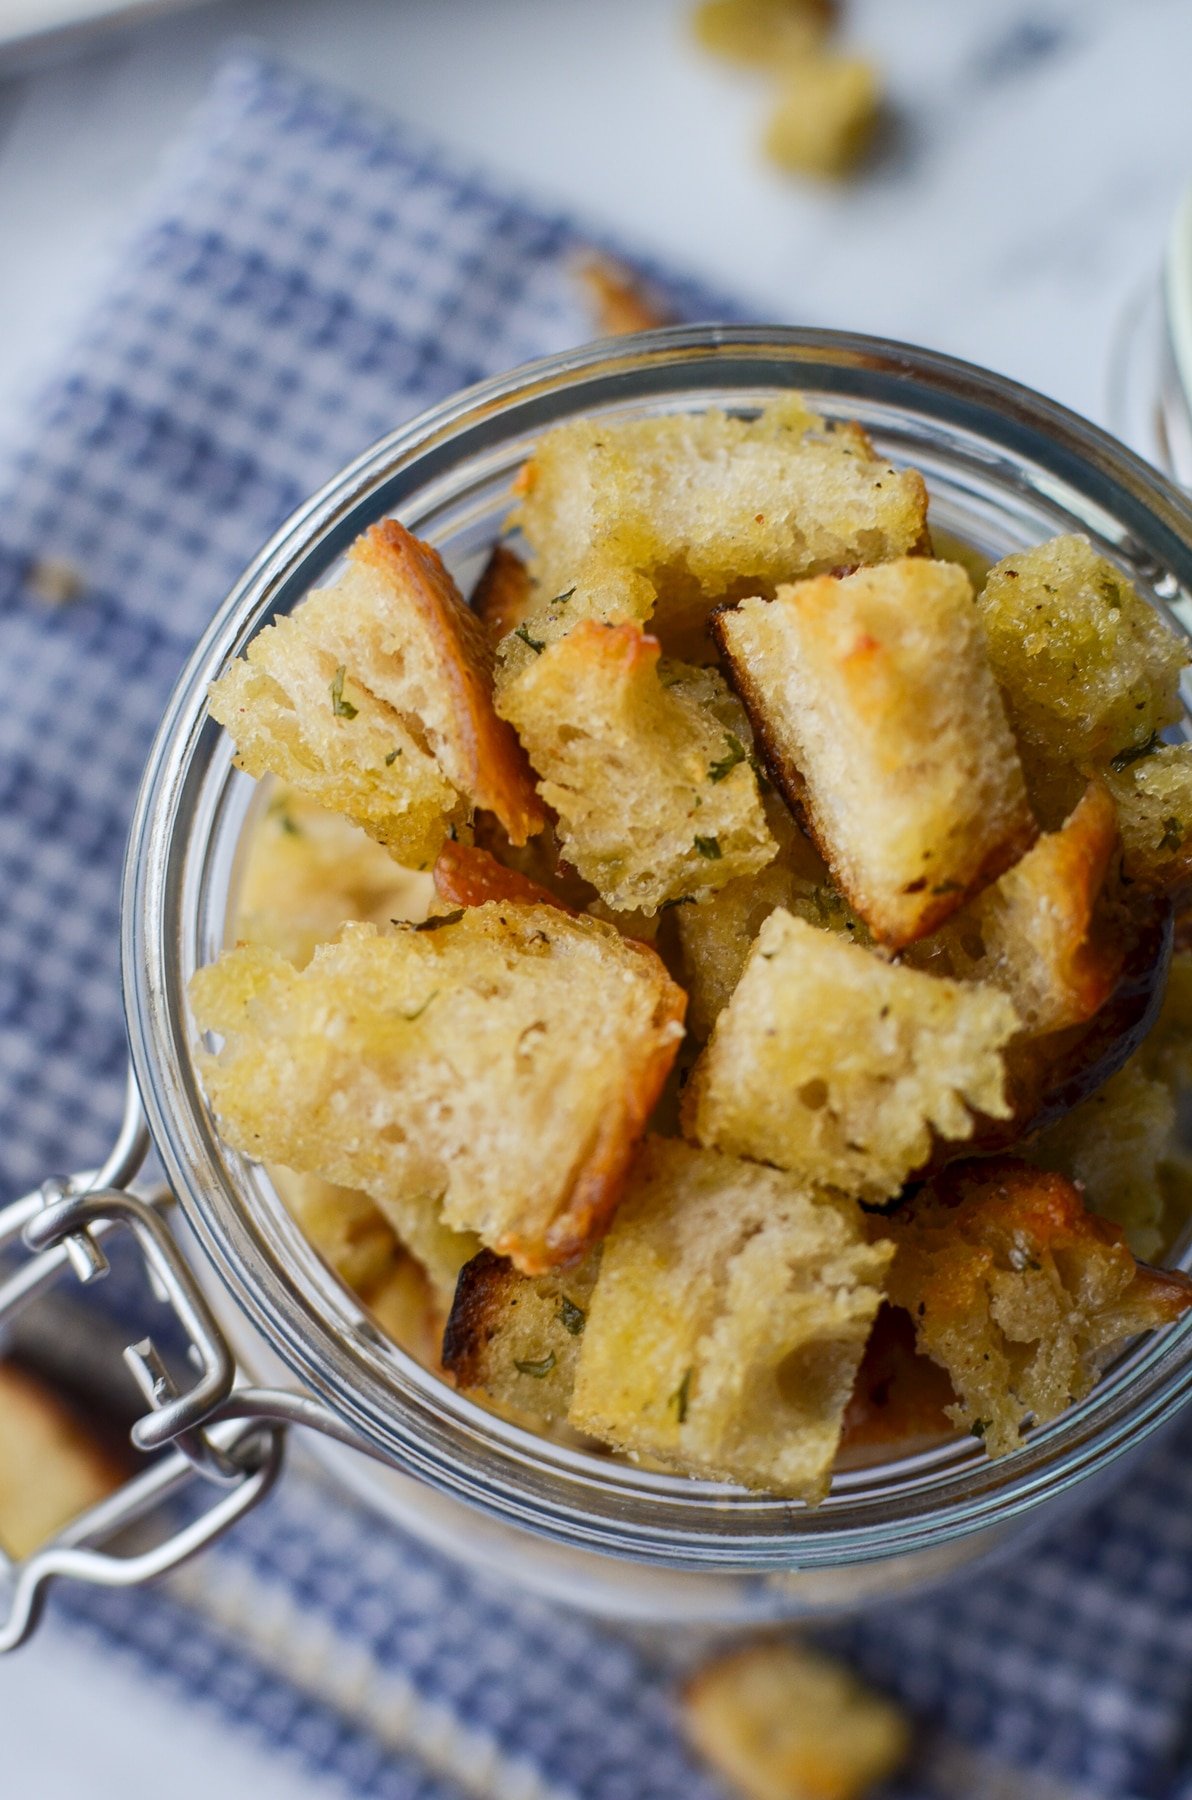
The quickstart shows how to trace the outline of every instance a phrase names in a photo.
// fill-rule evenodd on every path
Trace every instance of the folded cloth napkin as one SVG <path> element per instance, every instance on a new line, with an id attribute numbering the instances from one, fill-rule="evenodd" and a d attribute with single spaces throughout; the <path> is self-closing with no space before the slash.
<path id="1" fill-rule="evenodd" d="M 139 772 L 170 686 L 198 632 L 261 540 L 321 481 L 382 431 L 471 380 L 590 335 L 570 264 L 591 236 L 514 198 L 317 84 L 243 57 L 227 67 L 104 304 L 0 473 L 0 892 L 0 1192 L 15 1196 L 50 1172 L 89 1166 L 108 1145 L 119 1113 L 125 1054 L 116 957 L 119 863 Z M 126 1651 L 217 1719 L 235 1719 L 357 1796 L 711 1800 L 718 1788 L 688 1760 L 674 1722 L 671 1677 L 660 1646 L 532 1599 L 514 1599 L 368 1518 L 352 1500 L 293 1468 L 275 1496 L 221 1545 L 153 1594 L 63 1589 L 57 1607 L 70 1629 Z M 1192 1762 L 1181 1776 L 1181 1722 L 1192 1678 L 1192 1432 L 1183 1430 L 1082 1524 L 937 1598 L 906 1600 L 824 1635 L 923 1722 L 925 1750 L 890 1800 L 1192 1795 Z M 682 317 L 732 316 L 730 302 L 646 266 Z"/>

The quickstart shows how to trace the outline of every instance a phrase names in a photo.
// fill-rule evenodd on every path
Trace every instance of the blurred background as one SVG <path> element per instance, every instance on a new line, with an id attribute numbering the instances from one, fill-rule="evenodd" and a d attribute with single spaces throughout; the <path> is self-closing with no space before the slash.
<path id="1" fill-rule="evenodd" d="M 580 228 L 677 277 L 692 277 L 757 321 L 851 328 L 923 344 L 1008 373 L 1102 422 L 1122 421 L 1112 391 L 1134 367 L 1128 328 L 1149 318 L 1173 218 L 1192 176 L 1192 9 L 1185 0 L 851 0 L 840 8 L 826 59 L 789 82 L 728 7 L 702 17 L 687 0 L 228 0 L 106 8 L 101 0 L 0 0 L 0 439 L 20 457 L 39 429 L 45 392 L 167 190 L 174 191 L 196 149 L 185 128 L 227 52 L 246 45 L 362 99 L 442 145 L 501 192 L 576 218 Z M 156 1680 L 146 1634 L 82 1615 L 53 1623 L 31 1648 L 0 1667 L 0 1794 L 6 1800 L 311 1799 L 354 1791 L 397 1796 L 496 1792 L 482 1770 L 464 1787 L 440 1785 L 434 1767 L 460 1768 L 441 1746 L 423 1744 L 425 1780 L 381 1754 L 356 1785 L 326 1774 L 335 1722 L 295 1713 L 288 1691 L 240 1674 L 221 1697 L 208 1662 L 197 1704 L 173 1623 Z M 1133 1788 L 1011 1776 L 979 1791 L 1016 1800 L 1118 1800 Z M 580 1770 L 559 1788 L 526 1771 L 520 1788 L 505 1766 L 501 1795 L 588 1794 Z M 970 1800 L 979 1792 L 970 1769 L 929 1791 Z M 1108 1687 L 1098 1698 L 1107 1732 L 1123 1727 Z M 628 1781 L 599 1788 L 628 1800 L 651 1791 Z M 196 1601 L 206 1580 L 201 1563 L 181 1597 Z M 1004 1714 L 1004 1749 L 1014 1750 L 1017 1715 Z M 313 1668 L 327 1644 L 306 1641 Z M 591 330 L 613 322 L 594 306 Z"/>

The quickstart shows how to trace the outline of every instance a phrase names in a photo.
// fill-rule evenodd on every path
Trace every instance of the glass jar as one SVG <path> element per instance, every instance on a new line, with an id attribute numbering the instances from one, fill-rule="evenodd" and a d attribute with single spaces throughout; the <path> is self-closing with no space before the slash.
<path id="1" fill-rule="evenodd" d="M 1043 1527 L 1100 1492 L 1192 1393 L 1192 1317 L 1128 1350 L 1089 1396 L 1003 1461 L 990 1462 L 972 1439 L 839 1475 L 819 1509 L 650 1470 L 545 1441 L 485 1411 L 426 1372 L 386 1338 L 299 1232 L 263 1170 L 221 1143 L 195 1072 L 187 980 L 223 948 L 254 785 L 232 766 L 230 740 L 205 714 L 206 686 L 265 623 L 331 576 L 348 543 L 387 513 L 438 545 L 465 592 L 501 528 L 513 477 L 542 431 L 579 415 L 626 419 L 715 407 L 747 411 L 793 389 L 828 418 L 858 419 L 884 454 L 920 469 L 929 484 L 933 525 L 993 559 L 1063 530 L 1090 535 L 1183 632 L 1192 626 L 1192 508 L 1160 475 L 1097 429 L 1007 380 L 920 350 L 828 332 L 699 327 L 667 330 L 563 354 L 472 389 L 384 439 L 337 477 L 280 530 L 222 606 L 178 683 L 157 738 L 136 811 L 126 868 L 123 921 L 125 1000 L 134 1068 L 153 1140 L 206 1266 L 214 1309 L 241 1362 L 257 1379 L 297 1381 L 369 1454 L 326 1446 L 338 1476 L 404 1526 L 498 1574 L 618 1617 L 754 1621 L 852 1609 L 944 1576 Z"/>

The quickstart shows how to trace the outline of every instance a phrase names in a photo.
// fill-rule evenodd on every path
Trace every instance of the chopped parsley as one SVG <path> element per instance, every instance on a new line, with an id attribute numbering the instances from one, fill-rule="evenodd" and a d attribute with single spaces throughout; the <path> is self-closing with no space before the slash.
<path id="1" fill-rule="evenodd" d="M 403 749 L 399 746 L 387 754 L 384 760 L 386 768 L 392 766 L 396 759 L 403 754 Z"/>
<path id="2" fill-rule="evenodd" d="M 553 1352 L 548 1352 L 546 1356 L 540 1360 L 515 1360 L 515 1368 L 521 1373 L 536 1379 L 543 1379 L 552 1371 L 556 1364 L 556 1358 Z"/>
<path id="3" fill-rule="evenodd" d="M 1178 817 L 1172 816 L 1165 819 L 1163 833 L 1160 843 L 1160 849 L 1173 852 L 1181 847 L 1184 837 L 1184 829 Z"/>
<path id="4" fill-rule="evenodd" d="M 721 846 L 717 837 L 695 835 L 693 841 L 694 847 L 701 856 L 709 860 L 720 860 L 722 856 Z"/>
<path id="5" fill-rule="evenodd" d="M 963 891 L 963 883 L 951 880 L 947 880 L 931 887 L 930 892 L 932 896 L 942 896 L 950 893 Z"/>
<path id="6" fill-rule="evenodd" d="M 987 1428 L 987 1422 L 981 1418 L 975 1419 L 970 1427 L 970 1432 L 973 1437 L 979 1440 L 983 1440 L 985 1436 Z"/>
<path id="7" fill-rule="evenodd" d="M 576 587 L 575 585 L 556 595 L 550 603 L 552 605 L 563 605 L 570 601 L 576 591 Z"/>
<path id="8" fill-rule="evenodd" d="M 726 754 L 720 759 L 712 762 L 708 768 L 708 778 L 713 783 L 718 783 L 724 780 L 737 765 L 747 760 L 747 752 L 733 733 L 726 733 L 725 741 L 727 748 Z"/>
<path id="9" fill-rule="evenodd" d="M 529 632 L 526 626 L 522 624 L 517 627 L 513 634 L 527 645 L 536 654 L 541 654 L 546 647 L 545 641 L 534 638 Z"/>
<path id="10" fill-rule="evenodd" d="M 331 705 L 334 716 L 350 720 L 357 716 L 358 708 L 343 697 L 343 691 L 345 676 L 345 665 L 340 664 L 337 668 L 330 684 Z"/>
<path id="11" fill-rule="evenodd" d="M 560 1298 L 558 1317 L 565 1330 L 572 1336 L 578 1336 L 583 1333 L 586 1322 L 586 1313 L 565 1295 Z"/>
<path id="12" fill-rule="evenodd" d="M 1151 755 L 1163 745 L 1159 732 L 1155 732 L 1142 744 L 1129 747 L 1116 755 L 1111 762 L 1111 766 L 1114 771 L 1121 772 L 1136 761 Z"/>
<path id="13" fill-rule="evenodd" d="M 414 1010 L 402 1014 L 403 1019 L 407 1022 L 413 1022 L 422 1016 L 437 995 L 440 990 L 435 990 Z"/>
<path id="14" fill-rule="evenodd" d="M 688 1367 L 676 1389 L 669 1398 L 668 1405 L 675 1408 L 677 1421 L 681 1426 L 685 1421 L 688 1413 L 689 1397 L 692 1369 Z"/>
<path id="15" fill-rule="evenodd" d="M 695 895 L 682 895 L 680 896 L 666 899 L 660 904 L 659 911 L 663 912 L 672 908 L 687 904 L 696 904 Z"/>
<path id="16" fill-rule="evenodd" d="M 303 835 L 301 828 L 296 822 L 288 810 L 285 800 L 280 798 L 273 801 L 268 808 L 269 815 L 276 819 L 279 828 L 285 835 L 299 836 Z"/>

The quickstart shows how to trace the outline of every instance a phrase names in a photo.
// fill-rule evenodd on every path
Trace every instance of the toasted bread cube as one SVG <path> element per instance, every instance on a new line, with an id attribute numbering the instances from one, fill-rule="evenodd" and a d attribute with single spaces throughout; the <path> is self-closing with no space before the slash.
<path id="1" fill-rule="evenodd" d="M 1164 1218 L 1166 1205 L 1162 1169 L 1175 1151 L 1176 1108 L 1169 1086 L 1146 1071 L 1143 1055 L 1136 1054 L 1109 1080 L 1038 1137 L 1027 1152 L 1030 1162 L 1066 1175 L 1080 1186 L 1086 1206 L 1122 1228 L 1133 1255 L 1146 1260 L 1158 1259 L 1165 1247 Z"/>
<path id="2" fill-rule="evenodd" d="M 382 924 L 398 919 L 420 923 L 436 903 L 431 874 L 403 868 L 383 847 L 340 814 L 326 811 L 294 790 L 278 786 L 252 825 L 232 933 L 236 942 L 268 945 L 301 968 L 309 961 L 316 947 L 334 937 L 346 921 L 363 921 Z"/>
<path id="3" fill-rule="evenodd" d="M 1143 745 L 1179 716 L 1178 679 L 1188 654 L 1184 645 L 1111 562 L 1098 554 L 1084 537 L 1069 534 L 1008 557 L 991 569 L 978 602 L 993 665 L 1014 731 L 1031 758 L 1045 773 L 1058 765 L 1103 766 L 1122 753 Z"/>
<path id="4" fill-rule="evenodd" d="M 589 297 L 599 336 L 628 335 L 657 328 L 674 322 L 674 315 L 659 295 L 655 294 L 634 269 L 600 252 L 583 257 L 576 272 Z"/>
<path id="5" fill-rule="evenodd" d="M 881 86 L 875 66 L 867 59 L 820 50 L 791 60 L 782 70 L 776 104 L 762 140 L 767 157 L 784 170 L 821 177 L 845 176 L 862 160 L 871 143 L 881 114 Z"/>
<path id="6" fill-rule="evenodd" d="M 523 622 L 533 608 L 535 596 L 533 583 L 525 563 L 507 545 L 496 543 L 469 600 L 471 608 L 485 627 L 494 645 Z"/>
<path id="7" fill-rule="evenodd" d="M 738 878 L 715 893 L 678 905 L 675 916 L 680 947 L 682 982 L 688 993 L 688 1027 L 693 1036 L 705 1043 L 719 1014 L 736 988 L 761 925 L 777 906 L 823 929 L 840 931 L 859 943 L 868 941 L 867 927 L 834 888 L 826 865 L 776 797 L 766 803 L 766 815 L 779 848 L 776 859 L 755 875 Z"/>
<path id="8" fill-rule="evenodd" d="M 500 711 L 514 724 L 540 778 L 540 795 L 557 814 L 564 853 L 611 907 L 653 913 L 668 900 L 721 887 L 734 877 L 756 871 L 770 861 L 775 851 L 746 749 L 699 700 L 659 677 L 659 643 L 629 621 L 614 627 L 583 620 L 563 639 L 547 647 L 499 696 Z"/>
<path id="9" fill-rule="evenodd" d="M 227 1141 L 238 1149 L 370 1194 L 410 1244 L 405 1209 L 441 1201 L 441 1220 L 455 1232 L 470 1232 L 532 1273 L 574 1257 L 601 1232 L 616 1205 L 632 1155 L 681 1040 L 684 1000 L 654 953 L 590 919 L 572 919 L 555 908 L 489 903 L 428 929 L 347 925 L 337 943 L 321 947 L 301 973 L 273 953 L 252 946 L 232 951 L 195 975 L 190 991 L 199 1029 L 223 1034 L 222 1050 L 198 1055 L 209 1098 Z"/>
<path id="10" fill-rule="evenodd" d="M 782 588 L 773 602 L 753 598 L 717 616 L 713 627 L 771 772 L 792 806 L 802 813 L 839 886 L 878 938 L 895 949 L 925 935 L 1024 853 L 1037 833 L 1016 751 L 988 663 L 967 575 L 956 565 L 908 557 L 842 578 L 823 577 Z"/>
<path id="11" fill-rule="evenodd" d="M 836 18 L 838 8 L 834 0 L 702 0 L 692 13 L 691 26 L 697 42 L 705 49 L 732 62 L 769 69 L 791 57 L 800 56 L 817 47 Z"/>
<path id="12" fill-rule="evenodd" d="M 1120 927 L 1107 901 L 1104 888 L 1119 844 L 1116 808 L 1104 785 L 1092 783 L 1062 829 L 1042 835 L 1026 855 L 952 919 L 933 937 L 915 946 L 916 962 L 961 979 L 990 983 L 1010 996 L 1025 1030 L 1034 1036 L 1055 1031 L 1089 1020 L 1111 995 L 1121 974 L 1124 952 Z"/>
<path id="13" fill-rule="evenodd" d="M 1002 1049 L 1019 1027 L 1012 1003 L 993 988 L 951 981 L 885 962 L 840 934 L 819 930 L 779 907 L 763 923 L 737 988 L 722 1013 L 686 1088 L 683 1111 L 685 1134 L 695 1142 L 774 1164 L 812 1184 L 834 1186 L 873 1203 L 892 1197 L 930 1154 L 933 1136 L 962 1141 L 973 1133 L 973 1108 L 997 1118 L 1007 1116 Z"/>
<path id="14" fill-rule="evenodd" d="M 846 1666 L 810 1647 L 788 1640 L 771 1640 L 729 1651 L 705 1663 L 688 1681 L 683 1694 L 685 1731 L 694 1747 L 742 1800 L 861 1800 L 904 1763 L 912 1739 L 908 1721 L 896 1705 L 864 1686 Z"/>
<path id="15" fill-rule="evenodd" d="M 14 1560 L 24 1559 L 81 1514 L 108 1496 L 121 1483 L 125 1473 L 114 1456 L 107 1453 L 76 1419 L 66 1404 L 44 1383 L 9 1363 L 0 1365 L 0 1549 Z"/>
<path id="16" fill-rule="evenodd" d="M 598 1245 L 576 1266 L 529 1278 L 518 1273 L 509 1261 L 485 1250 L 468 1263 L 461 1274 L 443 1338 L 443 1363 L 460 1388 L 475 1390 L 520 1418 L 555 1425 L 568 1417 L 593 1288 L 603 1251 Z"/>
<path id="17" fill-rule="evenodd" d="M 570 1414 L 571 1423 L 623 1450 L 646 1454 L 687 1471 L 816 1501 L 827 1491 L 844 1412 L 879 1300 L 887 1250 L 866 1243 L 858 1207 L 841 1196 L 817 1196 L 783 1173 L 669 1140 L 650 1138 L 604 1247 L 583 1335 Z"/>
<path id="18" fill-rule="evenodd" d="M 879 1224 L 897 1248 L 887 1283 L 890 1299 L 911 1314 L 920 1348 L 947 1371 L 959 1397 L 952 1418 L 982 1438 L 991 1457 L 1017 1448 L 1025 1423 L 1045 1424 L 1089 1392 L 1108 1353 L 1134 1335 L 1173 1321 L 1192 1306 L 1192 1281 L 1185 1275 L 1136 1265 L 1119 1227 L 1086 1211 L 1078 1188 L 1067 1177 L 1007 1158 L 957 1164 Z"/>
<path id="19" fill-rule="evenodd" d="M 531 567 L 543 595 L 568 595 L 566 603 L 536 609 L 525 629 L 538 641 L 563 635 L 579 617 L 645 622 L 659 605 L 654 630 L 667 639 L 672 618 L 697 635 L 712 603 L 750 593 L 772 593 L 779 583 L 802 575 L 888 559 L 922 549 L 927 541 L 926 488 L 917 472 L 892 469 L 856 424 L 827 425 L 791 395 L 747 419 L 715 411 L 642 420 L 583 419 L 546 433 L 518 481 L 522 499 L 513 516 L 533 548 Z M 502 658 L 515 673 L 533 652 L 513 637 L 502 646 Z"/>
<path id="20" fill-rule="evenodd" d="M 1145 755 L 1131 759 L 1120 769 L 1110 766 L 1104 777 L 1117 806 L 1122 845 L 1123 872 L 1127 879 L 1150 892 L 1186 899 L 1192 887 L 1192 743 L 1159 745 Z"/>
<path id="21" fill-rule="evenodd" d="M 272 772 L 328 809 L 344 813 L 409 865 L 424 864 L 475 805 L 493 811 L 515 841 L 522 842 L 545 823 L 525 759 L 509 727 L 494 713 L 491 696 L 491 654 L 484 629 L 465 604 L 437 553 L 391 519 L 368 530 L 351 548 L 346 574 L 261 631 L 210 690 L 210 712 L 233 735 L 240 765 L 256 777 Z"/>

